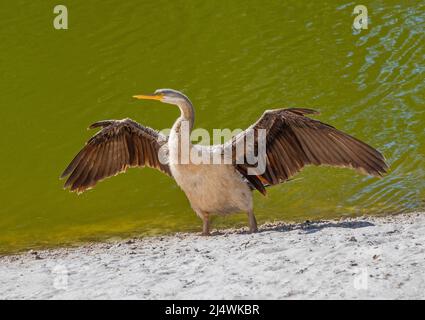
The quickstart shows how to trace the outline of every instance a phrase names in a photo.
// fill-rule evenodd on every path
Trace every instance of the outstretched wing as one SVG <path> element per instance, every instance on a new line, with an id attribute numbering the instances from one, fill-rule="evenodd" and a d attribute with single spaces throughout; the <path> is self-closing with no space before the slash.
<path id="1" fill-rule="evenodd" d="M 168 151 L 167 146 L 167 137 L 148 127 L 145 127 L 130 119 L 122 120 L 107 120 L 94 123 L 88 128 L 93 128 L 102 127 L 102 130 L 92 137 L 70 163 L 61 176 L 61 178 L 69 176 L 64 187 L 76 192 L 80 193 L 95 186 L 97 182 L 104 179 L 126 171 L 127 167 L 142 167 L 146 166 L 157 169 L 171 176 L 171 173 L 166 159 Z M 160 162 L 159 154 L 160 150 L 162 158 Z"/>
<path id="2" fill-rule="evenodd" d="M 326 165 L 352 168 L 369 175 L 380 176 L 385 173 L 388 167 L 382 154 L 372 147 L 361 141 L 322 122 L 308 118 L 305 114 L 315 114 L 319 112 L 309 109 L 294 108 L 290 109 L 267 110 L 258 121 L 249 128 L 242 132 L 227 143 L 227 147 L 231 147 L 236 155 L 236 143 L 254 131 L 254 152 L 258 153 L 258 134 L 255 134 L 259 129 L 266 129 L 266 168 L 263 174 L 249 176 L 247 172 L 250 165 L 240 159 L 234 158 L 234 164 L 237 170 L 257 189 L 265 195 L 265 185 L 274 185 L 285 181 L 301 170 L 305 165 Z M 246 153 L 241 156 L 246 157 Z"/>

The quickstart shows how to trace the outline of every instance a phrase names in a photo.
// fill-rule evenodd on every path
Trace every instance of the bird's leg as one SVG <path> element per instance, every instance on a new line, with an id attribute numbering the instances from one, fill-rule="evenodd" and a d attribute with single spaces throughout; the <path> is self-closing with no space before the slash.
<path id="1" fill-rule="evenodd" d="M 254 233 L 258 231 L 257 223 L 253 210 L 250 210 L 246 213 L 248 214 L 249 224 L 249 229 L 251 233 Z"/>
<path id="2" fill-rule="evenodd" d="M 209 214 L 204 212 L 200 215 L 203 222 L 203 230 L 202 235 L 205 236 L 209 236 L 210 234 L 210 229 L 209 231 L 210 225 Z"/>

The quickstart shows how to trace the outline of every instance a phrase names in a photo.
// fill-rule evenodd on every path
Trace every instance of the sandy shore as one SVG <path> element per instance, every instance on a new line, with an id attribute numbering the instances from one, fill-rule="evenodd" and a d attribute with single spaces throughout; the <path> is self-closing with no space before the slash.
<path id="1" fill-rule="evenodd" d="M 211 237 L 202 237 L 195 234 L 179 234 L 171 236 L 136 239 L 119 242 L 87 245 L 77 248 L 58 249 L 26 253 L 21 255 L 0 257 L 0 299 L 24 298 L 37 299 L 111 299 L 157 299 L 225 299 L 289 299 L 344 298 L 425 299 L 425 212 L 413 214 L 382 217 L 372 217 L 298 224 L 270 224 L 262 226 L 258 234 L 248 234 L 241 230 L 230 230 Z"/>

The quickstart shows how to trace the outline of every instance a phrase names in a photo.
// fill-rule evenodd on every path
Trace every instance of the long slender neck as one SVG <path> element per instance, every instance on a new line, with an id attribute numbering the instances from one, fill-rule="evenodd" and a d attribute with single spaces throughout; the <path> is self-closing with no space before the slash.
<path id="1" fill-rule="evenodd" d="M 189 100 L 183 100 L 176 105 L 179 107 L 180 111 L 180 116 L 176 121 L 174 124 L 173 128 L 175 132 L 180 132 L 182 122 L 186 120 L 189 128 L 189 133 L 192 131 L 193 125 L 195 121 L 195 111 L 192 104 Z"/>
<path id="2" fill-rule="evenodd" d="M 176 122 L 181 122 L 182 120 L 187 121 L 188 121 L 190 132 L 193 128 L 195 116 L 194 109 L 192 103 L 188 100 L 183 100 L 176 106 L 178 106 L 181 112 L 181 116 L 180 117 Z"/>
<path id="3" fill-rule="evenodd" d="M 181 101 L 178 105 L 182 115 L 178 118 L 175 122 L 171 130 L 170 135 L 168 142 L 170 152 L 169 156 L 170 160 L 170 163 L 177 164 L 188 164 L 190 156 L 189 157 L 190 152 L 189 151 L 192 146 L 190 138 L 190 134 L 192 130 L 194 123 L 194 110 L 193 106 L 189 100 L 185 101 Z"/>

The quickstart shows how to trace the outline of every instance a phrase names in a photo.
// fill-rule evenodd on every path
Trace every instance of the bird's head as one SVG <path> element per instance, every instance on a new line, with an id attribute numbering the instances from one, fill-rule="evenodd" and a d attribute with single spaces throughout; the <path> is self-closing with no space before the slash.
<path id="1" fill-rule="evenodd" d="M 144 95 L 138 95 L 132 96 L 137 99 L 156 100 L 166 103 L 176 105 L 181 105 L 185 103 L 190 102 L 187 96 L 186 96 L 182 93 L 176 90 L 170 89 L 159 89 L 154 92 L 154 94 Z"/>

